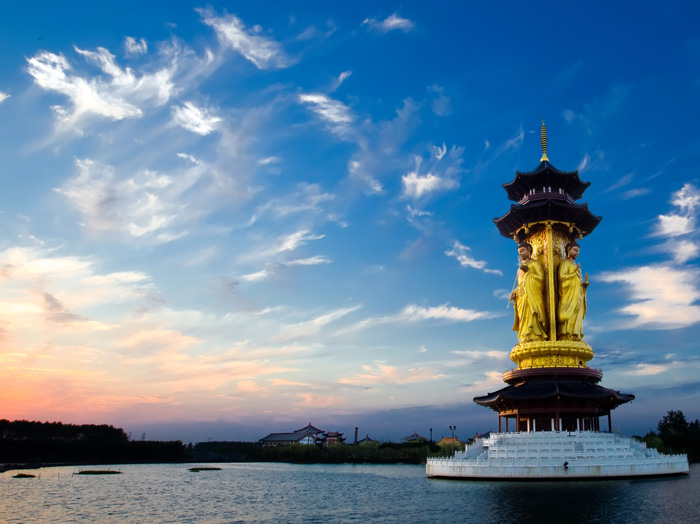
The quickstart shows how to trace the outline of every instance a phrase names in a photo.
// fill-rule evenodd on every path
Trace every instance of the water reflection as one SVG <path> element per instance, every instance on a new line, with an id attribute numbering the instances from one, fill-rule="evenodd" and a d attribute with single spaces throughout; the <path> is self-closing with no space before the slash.
<path id="1" fill-rule="evenodd" d="M 124 474 L 99 477 L 72 475 L 79 468 L 58 468 L 29 471 L 39 477 L 32 479 L 12 479 L 12 472 L 0 473 L 0 522 L 17 523 L 45 522 L 126 523 L 193 523 L 212 524 L 235 523 L 440 523 L 444 522 L 467 523 L 617 523 L 700 522 L 700 468 L 692 465 L 690 477 L 639 481 L 566 482 L 525 483 L 467 482 L 425 479 L 423 466 L 244 464 L 219 464 L 221 471 L 189 472 L 193 464 L 117 466 Z"/>

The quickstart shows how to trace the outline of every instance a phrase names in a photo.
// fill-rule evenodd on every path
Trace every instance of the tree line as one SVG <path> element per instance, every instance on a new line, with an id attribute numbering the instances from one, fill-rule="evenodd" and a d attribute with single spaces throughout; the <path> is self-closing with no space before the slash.
<path id="1" fill-rule="evenodd" d="M 663 453 L 687 453 L 689 461 L 694 462 L 700 461 L 700 422 L 697 418 L 694 422 L 688 422 L 682 411 L 675 411 L 671 410 L 657 423 L 657 431 L 651 431 L 639 439 L 646 443 L 647 447 L 654 448 Z"/>
<path id="2" fill-rule="evenodd" d="M 172 462 L 181 462 L 187 459 L 185 446 L 179 441 L 131 441 L 123 429 L 107 425 L 75 425 L 58 422 L 10 421 L 3 419 L 0 422 L 0 462 L 24 464 L 100 464 Z"/>

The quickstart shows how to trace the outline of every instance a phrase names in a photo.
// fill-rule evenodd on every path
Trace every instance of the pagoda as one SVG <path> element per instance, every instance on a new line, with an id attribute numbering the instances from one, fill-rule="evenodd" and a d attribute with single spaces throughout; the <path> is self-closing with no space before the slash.
<path id="1" fill-rule="evenodd" d="M 600 430 L 600 417 L 607 417 L 607 430 L 612 431 L 611 410 L 634 399 L 634 395 L 621 393 L 598 385 L 603 375 L 601 371 L 587 365 L 594 355 L 592 348 L 583 340 L 582 323 L 586 308 L 587 273 L 582 279 L 580 265 L 574 262 L 581 248 L 576 242 L 591 233 L 603 218 L 591 214 L 586 203 L 577 203 L 591 183 L 581 181 L 577 171 L 562 171 L 553 166 L 548 159 L 546 127 L 543 120 L 541 131 L 542 157 L 536 168 L 530 172 L 517 172 L 512 182 L 503 185 L 512 204 L 507 214 L 493 220 L 501 235 L 518 242 L 519 252 L 530 249 L 518 272 L 517 287 L 511 296 L 515 311 L 518 340 L 510 355 L 517 368 L 504 374 L 504 380 L 509 386 L 494 393 L 474 398 L 475 403 L 498 411 L 499 431 Z"/>
<path id="2" fill-rule="evenodd" d="M 591 183 L 581 181 L 577 171 L 561 171 L 552 165 L 547 156 L 547 134 L 543 120 L 541 132 L 542 157 L 533 172 L 517 172 L 512 182 L 503 185 L 512 204 L 507 214 L 493 220 L 501 235 L 516 242 L 520 263 L 509 303 L 513 305 L 517 342 L 509 355 L 518 367 L 502 374 L 507 386 L 495 392 L 474 398 L 475 403 L 498 412 L 498 430 L 477 438 L 463 451 L 457 451 L 452 458 L 427 458 L 426 473 L 429 477 L 502 480 L 597 479 L 681 475 L 689 473 L 687 455 L 664 455 L 633 439 L 612 432 L 611 411 L 636 397 L 600 386 L 603 371 L 587 366 L 595 353 L 584 339 L 583 322 L 587 309 L 586 292 L 590 282 L 576 261 L 581 250 L 578 241 L 592 233 L 602 219 L 589 211 L 587 204 L 578 202 Z M 607 418 L 607 427 L 601 428 L 601 418 Z"/>

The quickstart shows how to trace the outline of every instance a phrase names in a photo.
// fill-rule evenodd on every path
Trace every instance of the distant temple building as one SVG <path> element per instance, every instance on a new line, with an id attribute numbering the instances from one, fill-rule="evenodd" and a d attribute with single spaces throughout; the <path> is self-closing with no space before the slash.
<path id="1" fill-rule="evenodd" d="M 402 437 L 402 441 L 407 442 L 427 442 L 429 439 L 426 437 L 420 435 L 416 432 L 414 430 L 414 433 L 406 437 Z"/>
<path id="2" fill-rule="evenodd" d="M 366 437 L 354 443 L 357 445 L 365 445 L 370 444 L 379 443 L 379 441 L 373 439 L 366 435 Z"/>
<path id="3" fill-rule="evenodd" d="M 321 429 L 314 427 L 310 422 L 306 427 L 287 433 L 272 433 L 259 440 L 264 446 L 293 445 L 293 444 L 333 446 L 344 443 L 346 439 L 343 434 L 336 431 L 331 431 L 327 432 Z"/>
<path id="4" fill-rule="evenodd" d="M 332 432 L 325 432 L 321 438 L 320 441 L 321 444 L 326 447 L 341 444 L 345 442 L 346 438 L 343 437 L 343 434 L 336 431 Z"/>
<path id="5" fill-rule="evenodd" d="M 324 431 L 315 427 L 310 423 L 305 427 L 289 433 L 272 433 L 259 440 L 264 446 L 274 446 L 281 445 L 302 444 L 306 445 L 315 444 L 323 438 Z"/>

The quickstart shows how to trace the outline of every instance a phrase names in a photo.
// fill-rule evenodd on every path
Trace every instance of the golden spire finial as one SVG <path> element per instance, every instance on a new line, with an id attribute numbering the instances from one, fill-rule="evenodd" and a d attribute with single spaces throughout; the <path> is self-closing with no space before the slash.
<path id="1" fill-rule="evenodd" d="M 542 122 L 541 132 L 542 156 L 540 161 L 549 161 L 547 154 L 547 138 L 545 122 L 543 117 Z"/>

